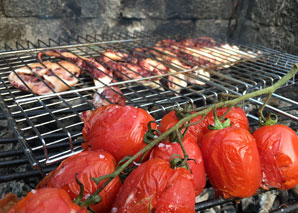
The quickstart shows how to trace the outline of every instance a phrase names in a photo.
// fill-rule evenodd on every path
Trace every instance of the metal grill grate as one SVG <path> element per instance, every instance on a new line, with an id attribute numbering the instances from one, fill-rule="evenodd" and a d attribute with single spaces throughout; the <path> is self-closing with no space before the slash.
<path id="1" fill-rule="evenodd" d="M 9 73 L 28 64 L 37 62 L 36 56 L 39 51 L 47 49 L 64 49 L 78 56 L 99 58 L 106 49 L 131 53 L 136 48 L 144 48 L 155 49 L 154 45 L 163 37 L 153 37 L 144 33 L 131 34 L 121 33 L 103 36 L 99 35 L 65 39 L 61 38 L 57 41 L 51 40 L 47 43 L 40 41 L 35 45 L 28 43 L 28 49 L 18 44 L 19 50 L 0 52 L 0 85 L 1 107 L 6 110 L 8 116 L 28 159 L 32 166 L 38 166 L 41 170 L 44 166 L 55 162 L 81 151 L 80 145 L 83 141 L 81 131 L 83 124 L 79 117 L 81 112 L 95 107 L 89 101 L 100 86 L 94 86 L 92 74 L 86 73 L 78 78 L 79 82 L 75 86 L 64 92 L 38 96 L 32 93 L 27 93 L 12 87 L 8 80 Z M 271 85 L 283 76 L 293 65 L 297 57 L 259 46 L 245 44 L 235 41 L 231 41 L 243 51 L 256 53 L 263 52 L 254 60 L 243 60 L 232 66 L 218 70 L 217 66 L 206 67 L 211 76 L 209 81 L 200 76 L 192 74 L 191 69 L 185 70 L 178 66 L 174 67 L 177 72 L 160 76 L 147 77 L 142 76 L 137 79 L 131 79 L 106 85 L 110 87 L 119 85 L 127 104 L 145 108 L 158 119 L 175 105 L 183 105 L 187 103 L 193 103 L 200 106 L 204 106 L 217 101 L 219 94 L 223 92 L 238 95 L 251 91 L 260 89 Z M 180 72 L 203 81 L 205 85 L 188 84 L 184 88 L 176 83 L 176 89 L 169 89 L 159 82 L 153 81 L 153 78 L 161 78 L 171 75 L 177 78 L 176 73 Z M 298 120 L 296 116 L 274 107 L 267 106 L 272 110 L 293 119 Z M 298 105 L 295 101 L 274 94 L 273 96 L 293 105 Z M 145 80 L 154 84 L 155 89 L 138 82 Z M 262 104 L 260 99 L 251 99 L 251 103 Z M 153 56 L 140 52 L 141 57 L 147 58 Z M 160 61 L 168 67 L 174 66 L 164 61 Z M 224 50 L 219 50 L 218 53 L 225 55 Z M 295 78 L 287 84 L 295 84 Z M 52 58 L 48 60 L 60 62 Z M 218 40 L 217 43 L 225 43 Z M 248 116 L 255 119 L 253 115 Z"/>
<path id="2" fill-rule="evenodd" d="M 40 96 L 22 91 L 11 86 L 8 80 L 9 73 L 28 64 L 37 62 L 36 55 L 39 51 L 50 49 L 62 49 L 83 57 L 100 57 L 106 49 L 110 49 L 129 53 L 136 48 L 148 48 L 154 51 L 156 42 L 163 40 L 163 36 L 152 36 L 146 33 L 131 33 L 120 33 L 98 35 L 73 38 L 61 38 L 56 41 L 50 39 L 47 43 L 39 40 L 36 44 L 28 42 L 26 46 L 17 43 L 17 50 L 6 46 L 6 51 L 0 52 L 0 96 L 1 118 L 7 119 L 14 133 L 26 156 L 16 160 L 9 160 L 1 162 L 0 167 L 21 165 L 29 162 L 31 166 L 39 169 L 41 173 L 46 173 L 53 168 L 48 166 L 80 151 L 83 140 L 81 131 L 83 126 L 80 116 L 81 112 L 95 107 L 90 101 L 100 87 L 94 85 L 93 76 L 86 72 L 78 77 L 78 82 L 74 87 L 70 87 L 68 91 Z M 269 86 L 278 80 L 290 70 L 294 63 L 298 61 L 298 57 L 256 45 L 248 44 L 237 41 L 228 41 L 229 44 L 236 44 L 242 51 L 255 53 L 262 52 L 255 60 L 243 60 L 227 68 L 221 68 L 224 64 L 204 67 L 211 75 L 209 80 L 204 79 L 203 76 L 192 74 L 192 70 L 181 67 L 161 61 L 165 65 L 174 69 L 177 73 L 172 73 L 159 76 L 148 77 L 142 76 L 137 79 L 128 78 L 127 80 L 105 85 L 110 87 L 119 86 L 127 104 L 144 108 L 156 118 L 159 119 L 176 104 L 182 106 L 188 103 L 192 103 L 202 107 L 217 101 L 220 93 L 227 93 L 239 95 Z M 290 119 L 298 121 L 297 111 L 298 107 L 297 100 L 276 93 L 272 95 L 284 106 L 267 106 L 268 109 L 278 113 L 286 120 Z M 168 81 L 167 76 L 179 79 L 178 73 L 182 73 L 196 79 L 203 81 L 206 85 L 197 85 L 189 83 L 185 86 L 176 85 L 176 89 L 170 89 L 160 82 L 153 81 L 157 78 Z M 227 200 L 218 199 L 196 203 L 196 210 L 201 210 L 228 202 L 233 202 L 237 199 Z M 38 172 L 28 171 L 17 175 L 11 174 L 0 177 L 0 182 L 24 177 L 36 176 Z M 3 158 L 21 155 L 20 150 L 0 151 L 0 157 Z M 0 143 L 16 143 L 15 138 L 1 138 Z M 248 100 L 254 105 L 262 105 L 262 98 Z M 296 85 L 296 76 L 285 86 Z M 142 58 L 154 57 L 146 53 L 139 52 Z M 257 119 L 253 113 L 248 115 L 252 122 Z M 216 40 L 217 43 L 226 43 L 227 41 Z M 54 57 L 48 59 L 60 63 Z M 225 51 L 217 50 L 220 54 L 224 55 Z M 153 83 L 154 89 L 146 84 Z M 288 211 L 284 207 L 281 211 Z M 188 65 L 194 65 L 188 61 Z"/>

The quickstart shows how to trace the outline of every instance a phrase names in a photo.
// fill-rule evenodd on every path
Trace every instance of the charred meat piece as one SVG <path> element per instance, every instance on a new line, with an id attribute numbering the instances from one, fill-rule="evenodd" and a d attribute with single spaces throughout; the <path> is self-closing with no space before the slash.
<path id="1" fill-rule="evenodd" d="M 88 58 L 80 56 L 78 56 L 70 52 L 58 50 L 47 50 L 49 51 L 40 52 L 37 57 L 40 62 L 42 62 L 42 57 L 43 55 L 52 56 L 59 58 L 66 59 L 70 61 L 75 64 L 83 70 L 89 73 L 93 77 L 95 85 L 104 87 L 105 85 L 110 83 L 112 80 L 112 72 L 99 63 L 94 59 L 92 58 Z"/>
<path id="2" fill-rule="evenodd" d="M 42 95 L 51 93 L 56 92 L 61 92 L 66 90 L 73 86 L 78 82 L 78 78 L 81 73 L 81 69 L 75 65 L 67 61 L 61 61 L 57 63 L 51 62 L 47 62 L 30 64 L 27 66 L 17 69 L 8 76 L 10 83 L 15 87 L 24 91 L 29 92 L 30 90 L 34 93 L 38 95 Z"/>
<path id="3" fill-rule="evenodd" d="M 114 86 L 110 87 L 104 87 L 104 89 L 102 93 L 101 94 L 95 93 L 91 102 L 93 103 L 96 108 L 107 105 L 112 104 L 125 105 L 126 103 L 126 101 L 121 91 L 119 86 Z"/>

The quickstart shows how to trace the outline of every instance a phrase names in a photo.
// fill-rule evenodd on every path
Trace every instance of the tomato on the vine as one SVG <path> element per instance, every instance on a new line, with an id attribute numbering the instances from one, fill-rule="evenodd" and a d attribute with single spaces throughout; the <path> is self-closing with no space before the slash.
<path id="1" fill-rule="evenodd" d="M 228 127 L 223 129 L 210 131 L 203 136 L 201 147 L 205 168 L 210 182 L 218 195 L 222 195 L 224 198 L 235 197 L 248 197 L 253 195 L 259 187 L 261 183 L 262 177 L 260 165 L 260 161 L 257 146 L 254 138 L 246 129 L 234 127 Z"/>
<path id="2" fill-rule="evenodd" d="M 229 112 L 228 112 L 224 118 L 226 118 L 230 119 L 231 125 L 231 126 L 236 127 L 242 128 L 248 130 L 249 130 L 249 122 L 247 117 L 243 109 L 239 107 L 232 107 Z M 214 114 L 212 110 L 211 112 L 209 112 L 205 118 L 206 122 L 205 128 L 204 132 L 208 132 L 208 125 L 214 125 Z M 216 110 L 218 118 L 219 116 L 223 116 L 225 112 L 230 108 L 227 107 L 223 107 L 225 108 L 217 108 Z"/>
<path id="3" fill-rule="evenodd" d="M 188 155 L 189 161 L 188 159 L 189 169 L 194 179 L 194 186 L 196 195 L 199 195 L 203 190 L 206 184 L 206 177 L 203 160 L 201 152 L 194 137 L 190 135 L 186 135 L 183 139 L 182 143 Z M 169 161 L 171 156 L 174 154 L 177 154 L 183 157 L 183 152 L 181 147 L 179 143 L 175 142 L 170 142 L 169 139 L 164 142 L 160 142 L 158 145 L 153 148 L 150 154 L 150 159 L 155 158 L 161 158 L 167 161 Z"/>
<path id="4" fill-rule="evenodd" d="M 284 125 L 280 125 L 276 124 L 276 125 L 265 126 L 261 127 L 254 132 L 253 136 L 255 137 L 260 155 L 261 167 L 263 174 L 263 185 L 266 187 L 275 187 L 284 190 L 292 188 L 298 184 L 298 138 L 295 132 L 290 128 Z"/>
<path id="5" fill-rule="evenodd" d="M 193 183 L 193 179 L 190 173 L 187 169 L 181 167 L 173 169 L 170 166 L 169 162 L 159 158 L 155 158 L 147 161 L 134 170 L 126 179 L 123 185 L 122 185 L 114 203 L 111 212 L 136 212 L 140 213 L 155 212 L 194 212 L 195 204 L 195 195 Z"/>
<path id="6" fill-rule="evenodd" d="M 84 148 L 91 150 L 103 149 L 111 153 L 115 157 L 118 162 L 126 156 L 132 156 L 147 145 L 144 143 L 143 138 L 148 129 L 148 123 L 155 120 L 148 112 L 143 109 L 130 106 L 110 105 L 98 108 L 95 110 L 84 113 L 82 117 L 84 121 L 83 136 L 85 140 Z M 156 127 L 155 123 L 153 123 L 152 128 Z"/>
<path id="7" fill-rule="evenodd" d="M 200 141 L 203 135 L 203 129 L 207 128 L 205 123 L 203 119 L 201 122 L 202 116 L 199 116 L 191 120 L 191 124 L 192 123 L 200 122 L 196 124 L 189 126 L 185 135 L 186 136 L 191 135 L 195 136 L 196 140 L 199 141 Z M 175 125 L 176 125 L 179 120 L 176 115 L 176 111 L 172 110 L 163 117 L 159 124 L 158 129 L 161 133 L 164 133 Z"/>
<path id="8" fill-rule="evenodd" d="M 75 179 L 76 174 L 79 181 L 83 184 L 84 188 L 84 198 L 93 193 L 100 187 L 101 187 L 104 182 L 105 181 L 101 181 L 98 185 L 90 178 L 95 178 L 112 173 L 116 167 L 116 162 L 113 156 L 109 153 L 105 151 L 101 150 L 95 151 L 86 151 L 79 153 L 64 160 L 56 169 L 51 172 L 38 184 L 37 188 L 42 188 L 46 187 L 53 188 L 61 188 L 65 190 L 69 195 L 72 200 L 73 200 L 79 195 L 80 191 L 80 187 L 77 183 Z M 95 211 L 98 212 L 105 212 L 109 210 L 118 191 L 121 185 L 122 184 L 118 176 L 110 182 L 99 194 L 103 200 L 97 204 L 89 206 Z"/>
<path id="9" fill-rule="evenodd" d="M 87 213 L 87 209 L 79 206 L 73 203 L 66 191 L 62 189 L 52 188 L 44 188 L 46 189 L 33 190 L 27 194 L 25 198 L 16 203 L 9 211 L 9 213 L 24 213 L 28 212 L 33 213 L 63 213 L 67 212 L 82 213 Z"/>

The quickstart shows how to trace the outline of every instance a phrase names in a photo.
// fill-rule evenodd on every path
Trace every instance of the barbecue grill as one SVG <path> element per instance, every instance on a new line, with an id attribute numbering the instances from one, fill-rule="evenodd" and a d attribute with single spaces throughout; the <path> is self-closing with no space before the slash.
<path id="1" fill-rule="evenodd" d="M 105 50 L 110 49 L 129 53 L 136 48 L 144 48 L 155 49 L 154 45 L 165 38 L 178 39 L 189 38 L 189 35 L 169 37 L 142 32 L 130 33 L 126 32 L 106 33 L 101 34 L 62 38 L 55 40 L 50 39 L 46 42 L 39 40 L 35 43 L 29 42 L 25 44 L 17 43 L 14 49 L 5 44 L 5 48 L 0 54 L 0 96 L 1 118 L 10 129 L 0 137 L 0 146 L 9 147 L 0 152 L 1 161 L 0 167 L 5 168 L 12 167 L 23 168 L 16 172 L 0 175 L 0 183 L 42 175 L 50 171 L 63 159 L 82 151 L 81 144 L 83 140 L 82 133 L 83 123 L 80 118 L 80 112 L 96 108 L 90 100 L 101 87 L 94 85 L 93 76 L 87 73 L 78 77 L 79 82 L 67 91 L 39 96 L 31 92 L 27 93 L 13 87 L 8 80 L 9 73 L 28 64 L 37 62 L 36 56 L 38 52 L 49 49 L 60 50 L 65 50 L 78 56 L 99 58 Z M 240 95 L 270 86 L 286 74 L 298 60 L 297 56 L 292 55 L 257 45 L 244 43 L 239 41 L 215 39 L 217 43 L 227 43 L 238 46 L 240 50 L 255 54 L 256 58 L 240 60 L 236 63 L 226 66 L 226 64 L 218 64 L 203 66 L 210 74 L 210 80 L 198 74 L 193 74 L 195 68 L 187 69 L 170 64 L 165 61 L 159 61 L 176 72 L 155 76 L 141 76 L 136 79 L 123 80 L 104 85 L 112 89 L 118 85 L 122 93 L 117 93 L 125 98 L 126 104 L 144 108 L 158 120 L 175 106 L 183 106 L 191 104 L 202 108 L 219 100 L 220 94 L 225 93 L 235 95 Z M 282 91 L 295 88 L 297 79 L 295 75 L 283 88 L 272 95 L 273 99 L 284 106 L 267 105 L 266 109 L 277 113 L 283 122 L 298 121 L 297 109 L 298 103 L 292 98 L 286 97 Z M 199 85 L 189 83 L 185 86 L 176 85 L 175 89 L 168 88 L 161 82 L 168 81 L 167 75 L 177 79 L 181 73 L 204 83 Z M 252 126 L 257 124 L 256 109 L 263 104 L 263 97 L 249 99 L 245 107 Z M 226 203 L 238 201 L 236 198 L 227 200 L 221 199 L 209 200 L 196 203 L 196 210 L 201 210 Z M 297 204 L 284 207 L 280 210 L 285 212 L 298 208 Z M 139 51 L 140 57 L 146 58 L 155 56 Z M 152 83 L 154 87 L 141 83 L 145 81 Z M 225 55 L 224 50 L 218 50 L 218 55 Z M 48 60 L 59 63 L 57 59 L 49 57 Z M 297 126 L 293 122 L 291 127 L 297 130 Z M 186 61 L 189 65 L 193 65 L 191 61 Z"/>

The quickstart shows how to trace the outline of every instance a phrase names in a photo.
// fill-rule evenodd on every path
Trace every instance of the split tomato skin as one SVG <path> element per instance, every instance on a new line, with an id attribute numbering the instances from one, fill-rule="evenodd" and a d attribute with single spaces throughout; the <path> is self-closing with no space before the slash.
<path id="1" fill-rule="evenodd" d="M 9 211 L 9 213 L 28 213 L 26 212 L 35 213 L 54 213 L 52 212 L 59 213 L 71 212 L 78 213 L 87 213 L 87 209 L 79 206 L 73 203 L 66 191 L 62 189 L 52 188 L 44 188 L 46 189 L 33 190 L 26 195 L 26 197 L 21 200 L 12 207 Z"/>
<path id="2" fill-rule="evenodd" d="M 147 145 L 143 142 L 143 138 L 148 129 L 147 124 L 151 121 L 155 121 L 153 117 L 146 111 L 140 108 L 136 108 L 132 106 L 108 105 L 89 112 L 84 113 L 82 117 L 84 122 L 83 135 L 85 141 L 84 148 L 90 150 L 102 149 L 108 151 L 115 157 L 118 162 L 126 156 L 132 156 Z M 154 122 L 150 127 L 156 128 Z"/>
<path id="3" fill-rule="evenodd" d="M 192 136 L 185 136 L 182 142 L 186 152 L 188 153 L 189 157 L 188 163 L 189 165 L 189 169 L 194 179 L 194 186 L 196 195 L 200 195 L 203 190 L 206 184 L 206 176 L 204 166 L 203 159 L 200 148 L 198 146 L 194 137 Z M 155 158 L 160 158 L 169 161 L 171 156 L 174 154 L 178 154 L 182 156 L 183 158 L 183 152 L 179 143 L 175 142 L 175 143 L 167 141 L 168 142 L 161 142 L 156 146 L 153 148 L 150 154 L 150 159 Z"/>
<path id="4" fill-rule="evenodd" d="M 265 126 L 261 127 L 255 131 L 253 135 L 256 140 L 260 156 L 261 163 L 261 167 L 263 174 L 263 185 L 266 187 L 273 187 L 285 190 L 292 188 L 298 184 L 298 139 L 296 133 L 290 128 L 286 126 L 275 124 L 277 125 Z"/>
<path id="5" fill-rule="evenodd" d="M 129 175 L 120 189 L 112 208 L 111 212 L 136 212 L 140 213 L 155 212 L 194 212 L 195 204 L 195 195 L 193 183 L 193 179 L 189 171 L 184 168 L 180 168 L 172 169 L 167 161 L 159 158 L 155 158 L 149 160 L 142 164 Z"/>
<path id="6" fill-rule="evenodd" d="M 91 178 L 95 178 L 112 173 L 116 167 L 116 162 L 113 156 L 109 153 L 105 151 L 101 150 L 95 151 L 85 151 L 70 157 L 61 162 L 61 163 L 56 169 L 51 172 L 38 184 L 37 189 L 46 187 L 51 188 L 61 188 L 65 190 L 73 201 L 76 198 L 80 192 L 80 188 L 75 179 L 75 175 L 77 174 L 77 177 L 84 186 L 84 197 L 93 193 L 104 183 L 104 181 L 100 182 L 98 186 Z M 97 212 L 104 212 L 109 211 L 114 200 L 120 188 L 121 184 L 119 177 L 117 177 L 110 182 L 99 194 L 102 198 L 102 201 L 97 204 L 91 206 L 92 209 Z"/>
<path id="7" fill-rule="evenodd" d="M 254 137 L 245 129 L 234 127 L 229 127 L 219 130 L 213 130 L 204 135 L 201 147 L 205 168 L 210 182 L 214 188 L 216 193 L 226 198 L 233 197 L 240 197 L 242 198 L 252 196 L 260 186 L 262 178 L 259 155 L 256 143 Z"/>

